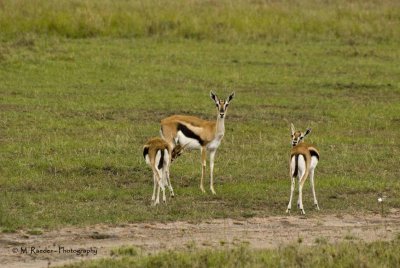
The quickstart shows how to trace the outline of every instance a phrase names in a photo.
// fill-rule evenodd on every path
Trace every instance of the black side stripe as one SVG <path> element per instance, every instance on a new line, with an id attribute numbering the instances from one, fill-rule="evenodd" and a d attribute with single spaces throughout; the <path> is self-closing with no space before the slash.
<path id="1" fill-rule="evenodd" d="M 143 151 L 143 156 L 146 160 L 146 155 L 148 154 L 149 150 L 148 146 L 147 148 L 146 146 Z"/>
<path id="2" fill-rule="evenodd" d="M 179 123 L 178 122 L 177 130 L 182 132 L 186 137 L 190 138 L 195 139 L 203 146 L 204 146 L 205 142 L 196 134 L 184 125 Z"/>
<path id="3" fill-rule="evenodd" d="M 319 161 L 319 156 L 318 152 L 314 151 L 315 150 L 310 150 L 311 157 L 315 156 Z"/>
<path id="4" fill-rule="evenodd" d="M 293 175 L 293 177 L 297 177 L 298 175 L 298 161 L 299 155 L 295 155 L 295 167 Z"/>
<path id="5" fill-rule="evenodd" d="M 159 170 L 163 168 L 164 162 L 164 150 L 162 149 L 158 151 L 162 152 L 161 153 L 161 156 L 158 164 L 158 168 Z"/>

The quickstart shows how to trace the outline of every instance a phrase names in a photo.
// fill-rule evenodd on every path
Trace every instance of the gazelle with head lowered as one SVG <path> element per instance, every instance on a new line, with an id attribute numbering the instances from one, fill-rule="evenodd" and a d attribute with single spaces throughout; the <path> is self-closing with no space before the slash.
<path id="1" fill-rule="evenodd" d="M 166 202 L 165 191 L 165 186 L 169 187 L 171 197 L 174 197 L 174 192 L 170 181 L 169 172 L 169 168 L 172 161 L 182 153 L 183 147 L 181 146 L 177 146 L 172 150 L 168 143 L 166 143 L 163 139 L 159 138 L 152 138 L 146 142 L 143 148 L 143 156 L 147 164 L 152 168 L 153 174 L 153 180 L 154 184 L 152 197 L 153 205 L 159 204 L 159 200 L 160 188 L 161 188 L 163 195 L 163 202 Z M 156 188 L 158 188 L 157 193 L 157 200 L 155 195 L 156 191 Z"/>
<path id="2" fill-rule="evenodd" d="M 184 144 L 189 149 L 193 149 L 200 150 L 201 154 L 201 162 L 202 170 L 200 184 L 201 191 L 205 192 L 203 183 L 206 166 L 207 151 L 209 152 L 210 158 L 210 189 L 213 194 L 215 194 L 213 183 L 213 174 L 215 154 L 225 134 L 225 118 L 228 107 L 235 95 L 233 91 L 226 99 L 219 99 L 215 93 L 211 91 L 210 96 L 216 105 L 217 115 L 216 121 L 207 121 L 194 116 L 174 115 L 166 118 L 161 121 L 161 135 L 173 149 L 177 144 Z"/>
<path id="3" fill-rule="evenodd" d="M 297 176 L 299 183 L 299 193 L 297 205 L 300 210 L 302 214 L 305 214 L 302 198 L 302 192 L 303 186 L 308 176 L 310 176 L 311 187 L 314 200 L 314 204 L 317 210 L 319 210 L 318 202 L 317 202 L 314 185 L 314 171 L 318 163 L 319 159 L 319 154 L 317 149 L 313 145 L 309 144 L 303 142 L 304 138 L 312 131 L 309 127 L 304 134 L 302 131 L 296 131 L 293 124 L 291 124 L 291 143 L 292 147 L 290 157 L 290 166 L 291 188 L 290 198 L 288 206 L 286 212 L 290 212 L 293 194 L 295 187 L 295 180 Z"/>

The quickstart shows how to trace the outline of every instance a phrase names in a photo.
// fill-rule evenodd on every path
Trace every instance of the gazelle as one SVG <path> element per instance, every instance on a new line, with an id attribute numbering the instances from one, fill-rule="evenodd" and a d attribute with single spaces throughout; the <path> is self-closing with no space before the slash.
<path id="1" fill-rule="evenodd" d="M 172 161 L 181 154 L 183 150 L 183 146 L 176 146 L 171 152 L 171 147 L 163 139 L 156 137 L 158 138 L 152 138 L 147 141 L 143 148 L 143 156 L 147 164 L 152 168 L 153 174 L 153 180 L 154 184 L 152 197 L 153 205 L 159 204 L 160 187 L 163 193 L 163 202 L 166 202 L 165 191 L 165 186 L 169 186 L 168 187 L 170 191 L 171 197 L 174 197 L 174 192 L 170 181 L 169 172 L 169 168 Z M 155 197 L 156 188 L 158 185 L 157 196 L 157 200 Z"/>
<path id="2" fill-rule="evenodd" d="M 291 124 L 291 141 L 292 147 L 290 157 L 290 166 L 291 188 L 290 198 L 286 213 L 290 212 L 293 194 L 295 187 L 295 178 L 298 177 L 299 182 L 299 186 L 298 207 L 303 215 L 305 213 L 302 200 L 302 192 L 303 186 L 309 174 L 310 175 L 310 179 L 313 197 L 314 199 L 314 204 L 317 210 L 319 210 L 318 202 L 317 202 L 314 185 L 314 171 L 318 163 L 319 159 L 319 154 L 317 150 L 313 145 L 309 144 L 303 142 L 303 139 L 312 131 L 309 127 L 305 133 L 299 131 L 295 131 L 295 128 L 293 124 Z"/>
<path id="3" fill-rule="evenodd" d="M 235 95 L 233 91 L 226 100 L 219 99 L 215 93 L 211 90 L 210 97 L 215 103 L 217 110 L 217 121 L 207 121 L 194 116 L 174 115 L 166 118 L 161 121 L 161 135 L 173 149 L 178 144 L 184 144 L 189 149 L 193 149 L 200 150 L 201 154 L 201 160 L 202 170 L 200 184 L 200 188 L 202 192 L 205 192 L 203 183 L 206 166 L 207 151 L 209 152 L 210 158 L 210 189 L 213 194 L 216 194 L 213 184 L 213 174 L 215 154 L 224 136 L 225 130 L 225 116 L 229 105 Z"/>

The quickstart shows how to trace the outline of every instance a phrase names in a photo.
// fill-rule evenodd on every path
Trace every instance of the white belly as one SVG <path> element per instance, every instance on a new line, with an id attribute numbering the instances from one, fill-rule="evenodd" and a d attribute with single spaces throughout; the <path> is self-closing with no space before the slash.
<path id="1" fill-rule="evenodd" d="M 201 145 L 198 140 L 186 137 L 181 131 L 178 131 L 176 140 L 180 145 L 185 146 L 186 149 L 200 149 L 201 147 Z"/>

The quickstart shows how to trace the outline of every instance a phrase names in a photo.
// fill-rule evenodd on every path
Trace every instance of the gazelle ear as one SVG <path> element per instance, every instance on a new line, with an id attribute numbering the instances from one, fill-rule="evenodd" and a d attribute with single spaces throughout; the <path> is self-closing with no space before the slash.
<path id="1" fill-rule="evenodd" d="M 293 136 L 295 132 L 295 128 L 292 122 L 291 125 L 291 133 Z"/>
<path id="2" fill-rule="evenodd" d="M 228 104 L 235 96 L 235 92 L 232 92 L 228 97 L 226 101 Z"/>
<path id="3" fill-rule="evenodd" d="M 311 128 L 308 128 L 305 133 L 304 136 L 304 137 L 308 135 L 310 132 L 311 134 Z"/>
<path id="4" fill-rule="evenodd" d="M 210 93 L 210 97 L 214 102 L 218 103 L 219 101 L 219 100 L 216 94 L 211 90 Z"/>

